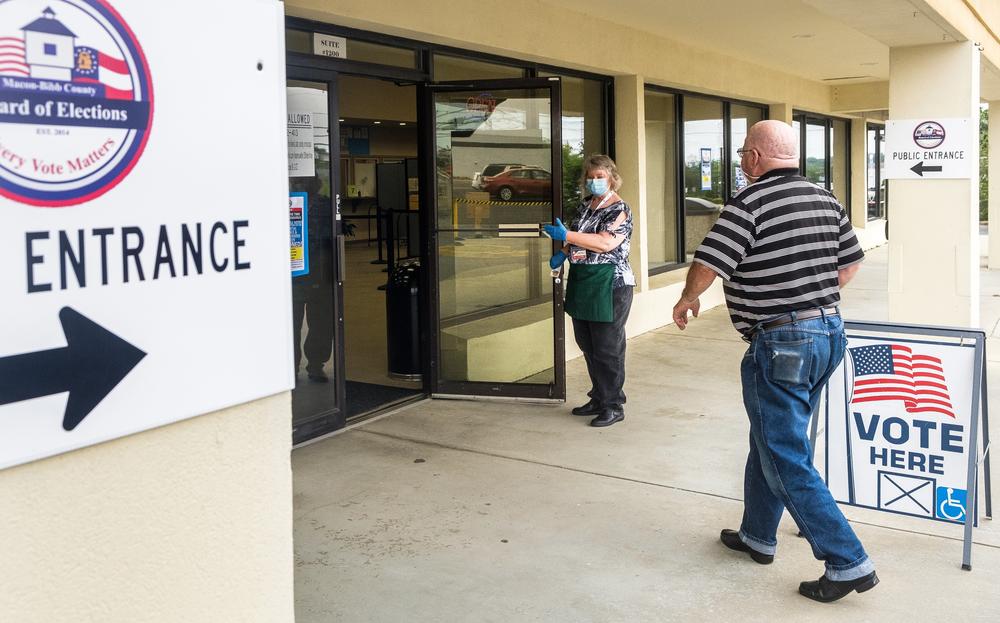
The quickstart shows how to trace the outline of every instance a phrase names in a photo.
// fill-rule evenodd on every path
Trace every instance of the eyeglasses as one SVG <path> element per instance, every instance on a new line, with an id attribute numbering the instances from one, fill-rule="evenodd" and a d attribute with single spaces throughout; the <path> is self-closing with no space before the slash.
<path id="1" fill-rule="evenodd" d="M 736 152 L 741 158 L 746 154 L 755 151 L 757 151 L 751 148 L 750 149 L 746 148 L 740 148 L 736 150 Z"/>

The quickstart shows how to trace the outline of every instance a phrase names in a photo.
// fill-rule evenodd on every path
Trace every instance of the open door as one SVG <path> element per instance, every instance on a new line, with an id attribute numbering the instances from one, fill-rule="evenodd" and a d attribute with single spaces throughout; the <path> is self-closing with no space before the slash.
<path id="1" fill-rule="evenodd" d="M 343 226 L 340 213 L 339 177 L 338 76 L 335 72 L 289 67 L 287 73 L 287 103 L 289 159 L 289 200 L 293 335 L 294 345 L 295 388 L 292 392 L 293 442 L 298 443 L 343 427 L 346 421 L 344 403 L 345 396 L 343 322 Z"/>
<path id="2" fill-rule="evenodd" d="M 430 372 L 432 393 L 438 397 L 500 397 L 520 399 L 559 400 L 565 399 L 565 354 L 562 279 L 552 275 L 548 262 L 557 245 L 540 233 L 540 225 L 561 217 L 562 189 L 560 86 L 558 78 L 440 83 L 425 87 L 423 109 L 430 126 L 424 135 L 424 200 L 434 209 L 428 224 L 431 266 L 428 278 L 431 334 L 427 341 L 431 351 Z"/>

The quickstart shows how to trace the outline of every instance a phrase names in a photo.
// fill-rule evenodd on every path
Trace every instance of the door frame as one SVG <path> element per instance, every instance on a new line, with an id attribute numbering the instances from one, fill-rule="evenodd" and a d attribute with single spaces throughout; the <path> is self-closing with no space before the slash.
<path id="1" fill-rule="evenodd" d="M 343 222 L 340 216 L 340 145 L 339 116 L 339 75 L 337 71 L 286 64 L 286 87 L 288 79 L 327 84 L 327 107 L 330 148 L 329 170 L 334 216 L 334 239 L 333 267 L 335 278 L 332 290 L 334 318 L 332 359 L 334 392 L 334 407 L 321 413 L 322 417 L 293 428 L 293 445 L 342 428 L 346 425 L 346 394 L 344 334 L 344 301 L 343 292 L 344 266 L 343 247 L 344 237 Z"/>
<path id="2" fill-rule="evenodd" d="M 437 215 L 434 94 L 444 92 L 479 90 L 548 89 L 550 94 L 550 113 L 552 188 L 552 220 L 562 217 L 562 173 L 561 80 L 557 77 L 542 77 L 426 83 L 418 84 L 418 126 L 419 180 L 421 204 L 422 255 L 428 259 L 426 269 L 421 272 L 422 305 L 427 311 L 423 335 L 425 374 L 432 397 L 439 398 L 503 399 L 564 402 L 566 396 L 565 363 L 565 318 L 563 310 L 563 283 L 552 283 L 554 357 L 554 382 L 547 384 L 531 384 L 442 380 L 440 369 L 440 344 L 439 267 Z M 555 240 L 550 244 L 553 254 L 560 247 Z"/>

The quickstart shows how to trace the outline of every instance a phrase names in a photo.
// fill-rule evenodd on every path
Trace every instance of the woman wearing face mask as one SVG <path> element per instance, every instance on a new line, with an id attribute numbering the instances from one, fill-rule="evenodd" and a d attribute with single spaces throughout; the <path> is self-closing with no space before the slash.
<path id="1" fill-rule="evenodd" d="M 631 306 L 635 279 L 628 261 L 633 223 L 630 209 L 616 192 L 621 187 L 621 179 L 614 161 L 606 155 L 592 155 L 584 161 L 581 183 L 585 189 L 584 198 L 569 229 L 558 218 L 554 225 L 544 225 L 545 234 L 566 244 L 549 261 L 554 270 L 559 268 L 567 258 L 570 262 L 570 274 L 567 284 L 565 310 L 572 317 L 576 341 L 583 352 L 591 382 L 588 402 L 572 410 L 574 415 L 595 416 L 589 424 L 598 427 L 609 426 L 624 419 L 625 327 Z"/>

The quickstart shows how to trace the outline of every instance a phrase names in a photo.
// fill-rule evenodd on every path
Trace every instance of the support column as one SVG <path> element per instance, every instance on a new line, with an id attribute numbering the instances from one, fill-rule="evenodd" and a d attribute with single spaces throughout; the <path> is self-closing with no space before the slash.
<path id="1" fill-rule="evenodd" d="M 644 81 L 640 75 L 616 76 L 614 85 L 615 101 L 615 160 L 623 180 L 621 195 L 631 208 L 633 219 L 630 262 L 637 281 L 637 291 L 648 290 L 648 270 L 649 266 L 646 223 L 645 157 L 646 151 L 645 142 Z"/>
<path id="2" fill-rule="evenodd" d="M 780 104 L 773 104 L 769 105 L 769 119 L 783 121 L 791 126 L 793 118 L 793 106 L 788 103 L 782 103 Z"/>
<path id="3" fill-rule="evenodd" d="M 889 243 L 889 320 L 895 322 L 977 327 L 979 323 L 978 158 L 974 157 L 972 179 L 951 179 L 889 180 L 889 216 L 891 233 Z M 969 118 L 973 135 L 968 148 L 978 155 L 979 52 L 971 42 L 962 42 L 890 49 L 890 119 Z"/>
<path id="4" fill-rule="evenodd" d="M 988 136 L 989 140 L 988 161 L 989 179 L 988 226 L 989 234 L 988 265 L 991 270 L 1000 269 L 1000 101 L 990 101 L 989 106 L 989 119 Z"/>

